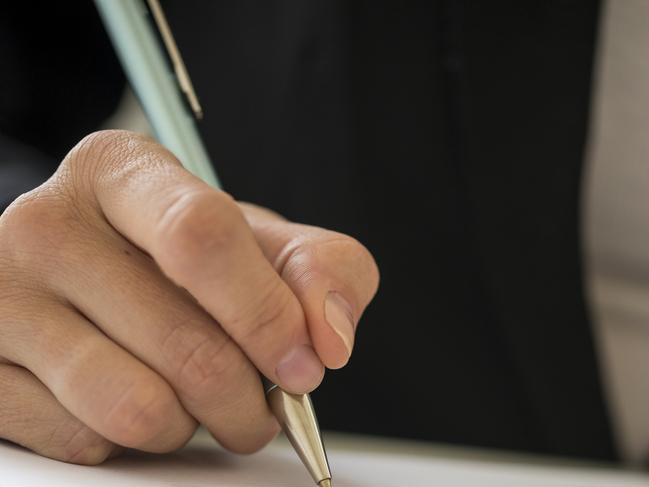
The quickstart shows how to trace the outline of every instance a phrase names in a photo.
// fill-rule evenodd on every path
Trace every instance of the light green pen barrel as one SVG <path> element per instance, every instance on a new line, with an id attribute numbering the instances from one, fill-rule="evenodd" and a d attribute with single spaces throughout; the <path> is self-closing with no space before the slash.
<path id="1" fill-rule="evenodd" d="M 159 142 L 172 151 L 187 169 L 212 186 L 221 187 L 207 152 L 195 126 L 195 120 L 188 108 L 177 85 L 177 81 L 164 53 L 148 24 L 152 22 L 145 4 L 140 0 L 95 0 L 96 4 L 123 66 L 130 83 L 142 106 Z"/>

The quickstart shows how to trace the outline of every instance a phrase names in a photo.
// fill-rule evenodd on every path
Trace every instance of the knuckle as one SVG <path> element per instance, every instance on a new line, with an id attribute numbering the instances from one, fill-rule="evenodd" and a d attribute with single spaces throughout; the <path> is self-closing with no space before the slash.
<path id="1" fill-rule="evenodd" d="M 300 242 L 286 254 L 281 271 L 281 275 L 288 280 L 305 284 L 315 276 L 329 274 L 331 269 L 337 269 L 338 279 L 343 281 L 342 283 L 355 289 L 361 302 L 367 304 L 377 291 L 380 279 L 379 269 L 374 258 L 370 252 L 361 242 L 350 236 L 330 231 L 331 235 L 326 240 L 318 242 Z"/>
<path id="2" fill-rule="evenodd" d="M 96 465 L 104 461 L 112 452 L 114 445 L 75 418 L 71 418 L 53 423 L 51 428 L 43 428 L 43 438 L 40 443 L 40 447 L 34 448 L 44 455 L 65 462 L 83 465 Z"/>
<path id="3" fill-rule="evenodd" d="M 111 438 L 117 443 L 126 447 L 137 448 L 150 444 L 158 438 L 164 435 L 168 419 L 173 416 L 173 398 L 170 393 L 163 388 L 153 383 L 143 384 L 134 383 L 118 396 L 107 412 L 106 419 Z"/>
<path id="4" fill-rule="evenodd" d="M 65 198 L 51 187 L 44 185 L 20 196 L 10 205 L 0 217 L 0 251 L 4 257 L 13 262 L 19 263 L 26 257 L 31 257 L 41 258 L 44 253 L 50 253 L 56 249 L 69 238 L 68 233 L 69 228 L 67 202 Z"/>
<path id="5" fill-rule="evenodd" d="M 318 256 L 317 247 L 311 244 L 305 244 L 301 242 L 289 248 L 278 258 L 276 266 L 282 278 L 289 282 L 299 283 L 306 286 L 317 275 L 316 271 L 318 267 Z"/>
<path id="6" fill-rule="evenodd" d="M 94 132 L 86 136 L 71 149 L 63 160 L 56 174 L 62 179 L 73 182 L 72 186 L 89 183 L 92 188 L 92 182 L 106 161 L 122 153 L 127 147 L 128 132 L 115 130 L 108 130 Z"/>
<path id="7" fill-rule="evenodd" d="M 92 466 L 101 464 L 109 458 L 116 448 L 116 447 L 105 439 L 102 444 L 89 445 L 89 446 L 78 451 L 75 455 L 64 461 L 81 465 Z"/>
<path id="8" fill-rule="evenodd" d="M 75 420 L 54 431 L 49 442 L 50 446 L 53 450 L 53 455 L 62 461 L 85 465 L 94 465 L 99 464 L 106 460 L 113 450 L 114 445 L 94 431 L 78 421 Z"/>
<path id="9" fill-rule="evenodd" d="M 96 183 L 101 181 L 105 184 L 119 185 L 123 183 L 125 179 L 132 177 L 135 172 L 141 170 L 143 166 L 157 160 L 152 154 L 163 151 L 169 153 L 153 140 L 144 135 L 124 130 L 102 130 L 90 134 L 85 137 L 67 154 L 57 172 L 57 179 L 72 183 L 66 185 L 69 191 L 76 191 L 80 188 L 94 188 Z"/>
<path id="10" fill-rule="evenodd" d="M 98 173 L 106 172 L 105 166 L 124 160 L 127 154 L 135 151 L 137 147 L 151 146 L 153 141 L 143 144 L 144 136 L 124 131 L 112 130 L 96 132 L 84 137 L 67 155 L 54 175 L 39 187 L 18 197 L 0 216 L 0 248 L 5 251 L 9 248 L 38 250 L 47 248 L 53 250 L 70 238 L 70 228 L 78 229 L 80 224 L 91 223 L 96 215 L 92 200 L 88 198 L 83 188 L 92 188 Z"/>
<path id="11" fill-rule="evenodd" d="M 220 336 L 207 332 L 196 333 L 181 325 L 173 328 L 165 338 L 162 345 L 162 355 L 170 365 L 174 386 L 185 396 L 190 400 L 197 401 L 208 388 L 211 394 L 216 386 L 220 388 L 231 380 L 236 380 L 232 375 L 236 363 L 242 359 L 236 353 L 236 348 L 232 346 L 231 340 L 228 335 Z M 204 386 L 209 383 L 209 388 Z"/>
<path id="12" fill-rule="evenodd" d="M 163 212 L 156 229 L 158 236 L 159 247 L 155 249 L 156 257 L 162 268 L 175 278 L 181 279 L 194 275 L 204 264 L 204 259 L 216 255 L 231 246 L 236 237 L 243 219 L 240 211 L 230 196 L 210 189 L 202 189 L 184 193 L 174 197 Z"/>
<path id="13" fill-rule="evenodd" d="M 84 171 L 88 169 L 96 169 L 98 165 L 103 164 L 107 159 L 118 157 L 129 152 L 130 141 L 143 139 L 141 135 L 122 130 L 102 130 L 88 134 L 71 149 L 64 159 L 62 165 L 64 168 L 76 171 Z"/>

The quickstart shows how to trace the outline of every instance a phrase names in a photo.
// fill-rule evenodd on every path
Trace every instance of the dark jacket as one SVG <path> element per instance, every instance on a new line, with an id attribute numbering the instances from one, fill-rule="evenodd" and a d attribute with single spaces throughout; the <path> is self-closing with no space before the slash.
<path id="1" fill-rule="evenodd" d="M 295 220 L 334 228 L 357 237 L 374 253 L 382 273 L 381 290 L 362 321 L 351 365 L 339 372 L 330 373 L 315 398 L 324 428 L 612 460 L 615 455 L 583 293 L 579 224 L 579 202 L 598 8 L 593 0 L 557 0 L 540 2 L 460 0 L 383 1 L 183 1 L 163 2 L 207 115 L 200 127 L 226 189 L 236 197 L 270 207 Z M 50 174 L 66 151 L 83 135 L 95 129 L 115 107 L 125 80 L 90 1 L 71 2 L 12 2 L 0 7 L 0 192 L 6 203 Z"/>

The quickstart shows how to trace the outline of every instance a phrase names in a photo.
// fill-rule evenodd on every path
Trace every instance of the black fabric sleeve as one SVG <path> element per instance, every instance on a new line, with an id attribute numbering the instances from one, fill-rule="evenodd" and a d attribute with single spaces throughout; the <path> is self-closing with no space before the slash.
<path id="1" fill-rule="evenodd" d="M 124 85 L 124 77 L 93 3 L 85 0 L 76 0 L 67 2 L 6 2 L 0 8 L 0 210 L 19 194 L 38 185 L 52 173 L 63 156 L 84 135 L 98 128 L 103 120 L 114 110 Z"/>

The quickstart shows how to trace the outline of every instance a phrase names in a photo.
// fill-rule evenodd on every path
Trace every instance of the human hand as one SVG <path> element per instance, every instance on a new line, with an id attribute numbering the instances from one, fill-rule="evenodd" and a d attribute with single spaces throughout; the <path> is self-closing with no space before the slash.
<path id="1" fill-rule="evenodd" d="M 74 463 L 97 464 L 126 447 L 163 453 L 183 446 L 201 422 L 224 447 L 236 452 L 254 452 L 275 436 L 279 427 L 268 409 L 258 371 L 291 393 L 309 392 L 321 382 L 324 367 L 341 368 L 351 355 L 355 328 L 363 311 L 377 290 L 378 272 L 370 253 L 353 238 L 334 232 L 288 222 L 268 210 L 236 202 L 224 192 L 211 188 L 185 170 L 169 152 L 148 138 L 124 131 L 105 131 L 86 136 L 66 157 L 55 174 L 43 185 L 17 199 L 0 218 L 0 436 L 47 456 Z"/>

